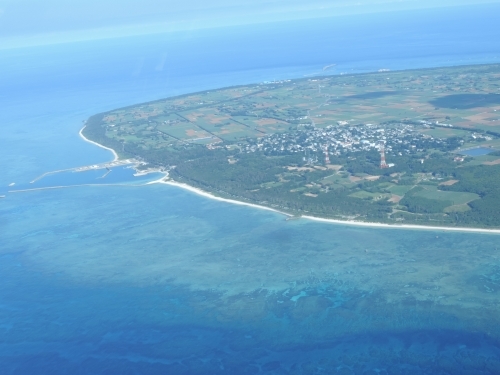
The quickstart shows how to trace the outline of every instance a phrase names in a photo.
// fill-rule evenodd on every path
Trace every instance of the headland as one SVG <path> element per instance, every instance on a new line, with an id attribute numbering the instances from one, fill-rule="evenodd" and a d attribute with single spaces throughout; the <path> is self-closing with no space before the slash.
<path id="1" fill-rule="evenodd" d="M 495 92 L 500 76 L 500 64 L 361 74 L 347 76 L 330 76 L 262 83 L 195 93 L 122 108 L 91 116 L 80 133 L 85 140 L 113 151 L 114 157 L 135 158 L 144 164 L 138 168 L 164 168 L 170 179 L 157 181 L 185 188 L 211 198 L 277 211 L 291 216 L 347 224 L 384 227 L 461 230 L 495 234 L 500 226 L 500 95 Z"/>

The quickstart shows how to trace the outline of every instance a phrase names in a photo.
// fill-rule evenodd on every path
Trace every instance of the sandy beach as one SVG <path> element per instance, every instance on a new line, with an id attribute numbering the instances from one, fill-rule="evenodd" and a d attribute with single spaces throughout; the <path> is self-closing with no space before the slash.
<path id="1" fill-rule="evenodd" d="M 334 224 L 349 225 L 367 227 L 393 229 L 420 230 L 443 231 L 465 232 L 495 234 L 500 234 L 500 229 L 466 228 L 468 227 L 445 227 L 407 224 L 396 224 L 374 223 L 349 220 L 341 220 L 321 218 L 301 214 L 300 218 L 314 221 Z M 271 211 L 290 217 L 295 216 L 269 207 L 236 200 L 219 197 L 200 189 L 184 183 L 180 183 L 168 179 L 168 173 L 166 176 L 154 181 L 149 182 L 144 185 L 157 184 L 164 184 L 179 187 L 200 195 L 204 197 L 220 201 Z M 79 134 L 82 139 L 97 146 L 108 150 L 112 152 L 114 156 L 114 161 L 118 160 L 118 154 L 112 149 L 85 138 L 82 133 L 85 127 L 80 130 Z"/>
<path id="2" fill-rule="evenodd" d="M 486 229 L 478 228 L 456 227 L 447 227 L 431 226 L 421 225 L 399 224 L 372 223 L 368 222 L 350 221 L 346 221 L 331 219 L 319 218 L 305 215 L 300 218 L 321 222 L 340 224 L 345 225 L 349 225 L 378 228 L 416 230 L 448 231 L 465 232 L 485 233 L 494 234 L 500 234 L 500 229 Z"/>
<path id="3" fill-rule="evenodd" d="M 104 146 L 96 142 L 90 140 L 85 137 L 82 133 L 86 126 L 84 126 L 79 132 L 79 136 L 85 141 L 93 144 L 101 148 L 108 150 L 112 153 L 114 157 L 113 161 L 117 161 L 119 158 L 118 154 L 112 149 Z"/>
<path id="4" fill-rule="evenodd" d="M 165 177 L 161 178 L 161 179 L 149 182 L 145 185 L 154 184 L 164 184 L 179 187 L 185 189 L 202 196 L 208 198 L 233 204 L 242 205 L 260 209 L 276 212 L 284 215 L 289 217 L 293 216 L 293 215 L 279 211 L 275 209 L 268 207 L 249 203 L 225 198 L 219 197 L 207 192 L 202 190 L 183 183 L 176 182 L 171 180 L 165 180 Z"/>
<path id="5" fill-rule="evenodd" d="M 477 228 L 455 227 L 446 227 L 404 224 L 396 224 L 374 223 L 349 220 L 341 220 L 321 218 L 306 215 L 302 215 L 300 218 L 314 221 L 334 224 L 347 225 L 366 227 L 393 229 L 418 230 L 445 231 L 464 232 L 479 233 L 496 234 L 500 234 L 500 229 L 487 229 Z M 262 209 L 275 212 L 292 218 L 293 215 L 268 207 L 250 203 L 218 197 L 210 193 L 183 183 L 176 182 L 171 180 L 166 180 L 164 176 L 163 178 L 147 183 L 147 185 L 152 184 L 164 184 L 179 187 L 208 198 L 229 203 L 248 206 L 253 208 Z"/>

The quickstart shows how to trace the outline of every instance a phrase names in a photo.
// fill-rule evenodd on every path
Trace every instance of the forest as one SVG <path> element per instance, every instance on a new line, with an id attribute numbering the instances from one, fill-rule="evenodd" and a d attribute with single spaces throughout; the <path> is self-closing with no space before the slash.
<path id="1" fill-rule="evenodd" d="M 133 158 L 145 164 L 141 168 L 159 168 L 168 171 L 168 178 L 191 185 L 220 196 L 267 206 L 298 216 L 307 214 L 320 217 L 373 222 L 500 228 L 500 155 L 500 126 L 495 125 L 499 94 L 484 94 L 498 87 L 500 65 L 485 66 L 459 67 L 301 79 L 233 87 L 184 95 L 131 106 L 94 115 L 87 120 L 83 133 L 87 138 L 115 150 L 121 158 Z M 459 150 L 486 146 L 487 155 L 474 157 L 464 154 Z M 381 168 L 381 144 L 387 146 L 387 168 Z M 477 83 L 471 89 L 471 79 Z"/>

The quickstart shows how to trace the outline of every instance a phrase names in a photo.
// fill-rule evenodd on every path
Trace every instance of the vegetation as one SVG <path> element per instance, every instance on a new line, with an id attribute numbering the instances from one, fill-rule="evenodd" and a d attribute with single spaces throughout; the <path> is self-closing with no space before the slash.
<path id="1" fill-rule="evenodd" d="M 210 191 L 218 195 L 274 207 L 297 215 L 304 214 L 335 218 L 394 223 L 500 227 L 500 154 L 494 147 L 500 148 L 500 115 L 495 114 L 500 102 L 497 92 L 500 70 L 500 65 L 487 65 L 305 79 L 235 87 L 165 99 L 95 115 L 88 120 L 84 132 L 86 137 L 117 151 L 121 157 L 136 158 L 147 162 L 150 166 L 168 168 L 170 178 Z M 487 160 L 463 155 L 461 150 L 480 146 L 492 148 Z M 381 168 L 381 145 L 385 145 L 385 155 L 390 168 Z M 325 162 L 325 149 L 331 162 Z"/>

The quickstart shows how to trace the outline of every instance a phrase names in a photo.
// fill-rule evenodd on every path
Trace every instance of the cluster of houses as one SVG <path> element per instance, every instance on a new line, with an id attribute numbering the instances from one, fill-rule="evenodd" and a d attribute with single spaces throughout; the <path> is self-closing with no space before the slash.
<path id="1" fill-rule="evenodd" d="M 251 139 L 239 144 L 240 149 L 245 153 L 262 152 L 268 155 L 280 155 L 296 153 L 326 153 L 333 156 L 338 156 L 348 153 L 375 150 L 380 151 L 383 145 L 387 154 L 399 155 L 416 153 L 446 145 L 447 139 L 436 138 L 419 131 L 422 127 L 418 125 L 399 123 L 400 124 L 381 125 L 367 124 L 352 126 L 337 126 L 331 125 L 324 128 L 320 128 L 310 124 L 298 126 L 297 131 L 273 134 L 255 139 Z"/>

